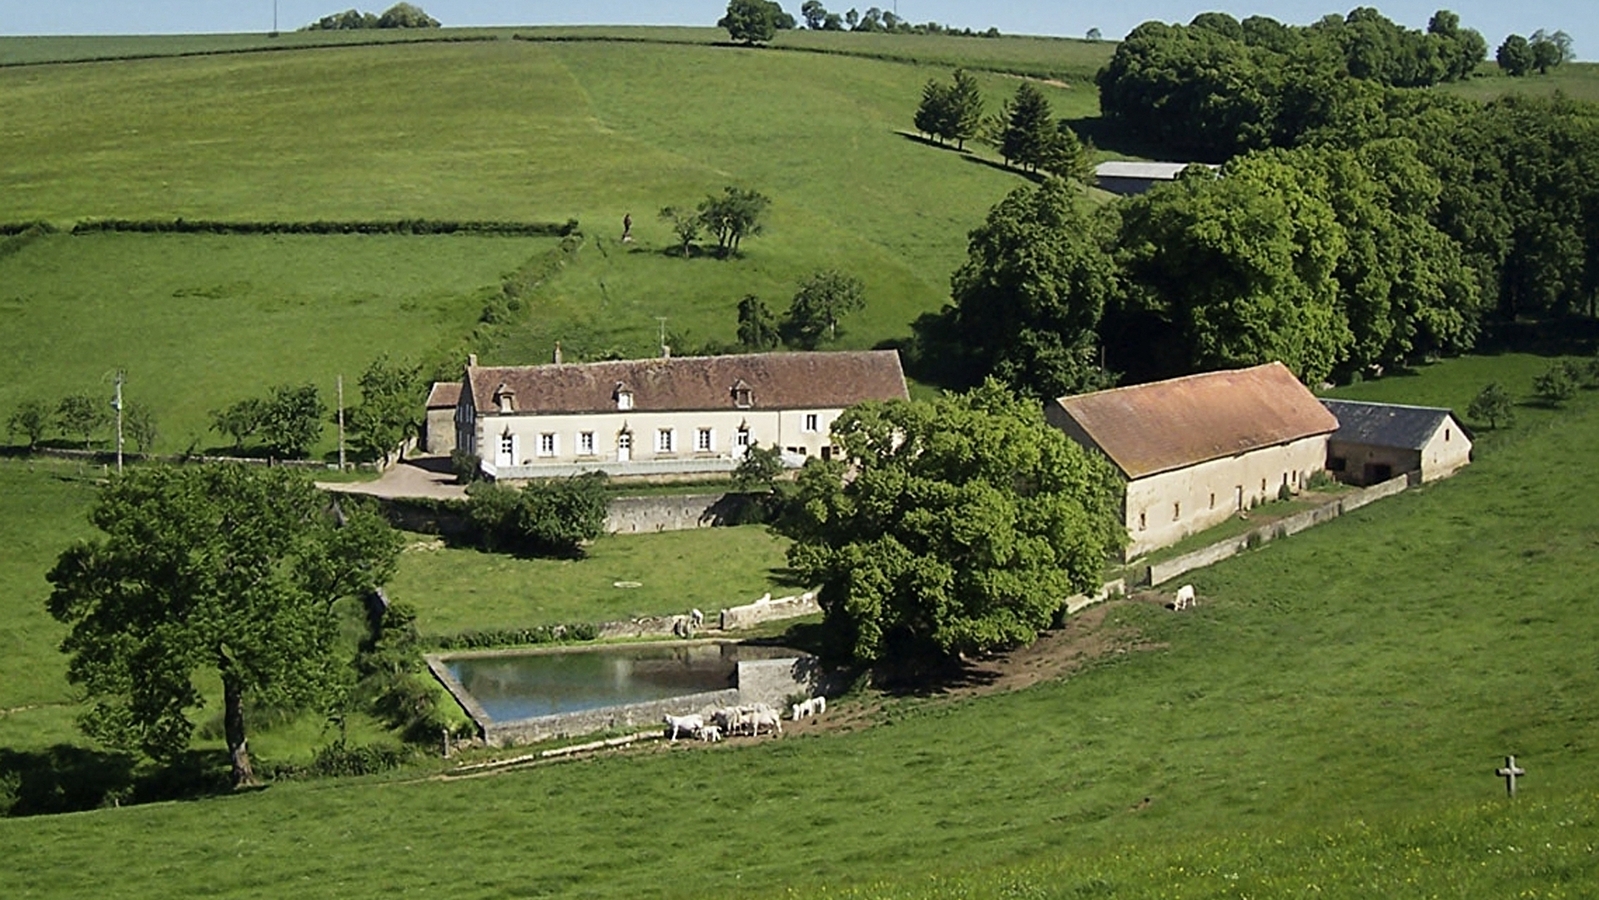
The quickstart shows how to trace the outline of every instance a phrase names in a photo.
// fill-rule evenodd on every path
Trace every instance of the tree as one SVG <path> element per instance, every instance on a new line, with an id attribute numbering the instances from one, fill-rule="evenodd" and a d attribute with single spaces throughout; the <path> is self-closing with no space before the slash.
<path id="1" fill-rule="evenodd" d="M 153 447 L 159 435 L 154 410 L 145 403 L 130 400 L 124 412 L 124 429 L 127 440 L 131 442 L 137 452 L 146 453 Z"/>
<path id="2" fill-rule="evenodd" d="M 57 406 L 56 414 L 58 425 L 64 433 L 81 436 L 86 450 L 90 448 L 93 434 L 112 420 L 109 406 L 94 397 L 84 394 L 75 394 L 64 397 Z"/>
<path id="3" fill-rule="evenodd" d="M 378 17 L 377 27 L 386 29 L 397 28 L 439 28 L 441 23 L 416 6 L 402 1 L 391 7 Z"/>
<path id="4" fill-rule="evenodd" d="M 266 415 L 266 403 L 259 398 L 247 398 L 219 410 L 213 410 L 210 414 L 212 430 L 233 439 L 235 452 L 242 454 L 245 442 L 256 435 L 259 431 Z"/>
<path id="5" fill-rule="evenodd" d="M 735 490 L 745 493 L 768 492 L 773 491 L 777 479 L 783 470 L 781 451 L 779 447 L 761 448 L 757 441 L 752 441 L 734 471 L 732 480 Z"/>
<path id="6" fill-rule="evenodd" d="M 1576 395 L 1579 384 L 1579 374 L 1571 363 L 1564 361 L 1553 363 L 1548 370 L 1534 378 L 1533 385 L 1536 394 L 1551 406 L 1559 407 Z"/>
<path id="7" fill-rule="evenodd" d="M 520 489 L 492 482 L 476 482 L 468 486 L 468 515 L 477 529 L 485 549 L 529 555 L 573 558 L 582 556 L 582 544 L 602 534 L 609 504 L 604 473 L 595 472 L 568 478 L 550 479 L 533 482 Z"/>
<path id="8" fill-rule="evenodd" d="M 316 385 L 308 383 L 300 386 L 288 385 L 274 386 L 263 406 L 258 431 L 271 454 L 284 458 L 304 458 L 320 437 L 328 410 L 321 400 Z"/>
<path id="9" fill-rule="evenodd" d="M 386 463 L 406 439 L 415 433 L 419 424 L 417 414 L 425 399 L 419 366 L 390 362 L 386 354 L 376 357 L 360 377 L 361 403 L 348 411 L 347 420 L 353 444 L 359 450 Z"/>
<path id="10" fill-rule="evenodd" d="M 1106 226 L 1080 209 L 1070 185 L 1052 177 L 1038 187 L 1015 189 L 990 211 L 984 223 L 969 234 L 967 260 L 951 277 L 953 305 L 944 312 L 963 349 L 972 357 L 981 374 L 993 374 L 1018 393 L 1045 399 L 1107 386 L 1110 379 L 1096 363 L 1096 329 L 1107 305 L 1116 292 L 1116 264 L 1107 249 Z"/>
<path id="11" fill-rule="evenodd" d="M 780 529 L 795 541 L 788 560 L 808 583 L 818 584 L 829 651 L 863 664 L 892 659 L 930 661 L 1029 643 L 1060 612 L 1064 598 L 1096 588 L 1107 556 L 1126 539 L 1119 515 L 1119 490 L 1115 470 L 1048 425 L 1036 404 L 1018 400 L 992 382 L 967 395 L 947 395 L 935 401 L 862 403 L 845 411 L 832 428 L 848 462 L 812 460 L 801 471 Z"/>
<path id="12" fill-rule="evenodd" d="M 659 218 L 669 223 L 680 243 L 679 254 L 685 258 L 690 255 L 692 246 L 704 225 L 703 218 L 698 212 L 686 210 L 675 206 L 666 206 L 659 211 Z"/>
<path id="13" fill-rule="evenodd" d="M 959 149 L 964 149 L 964 143 L 976 137 L 982 126 L 984 115 L 984 103 L 980 87 L 975 76 L 965 69 L 957 68 L 953 75 L 953 83 L 948 95 L 949 104 L 947 137 L 955 140 Z"/>
<path id="14" fill-rule="evenodd" d="M 818 0 L 804 0 L 801 6 L 801 15 L 805 22 L 808 30 L 823 30 L 828 13 L 823 4 Z"/>
<path id="15" fill-rule="evenodd" d="M 1533 49 L 1525 37 L 1517 34 L 1510 34 L 1496 51 L 1496 60 L 1501 69 L 1508 75 L 1515 77 L 1523 76 L 1532 69 L 1536 62 L 1536 58 Z"/>
<path id="16" fill-rule="evenodd" d="M 1102 31 L 1097 27 L 1091 27 L 1086 31 L 1085 39 L 1090 42 L 1097 42 L 1102 40 Z"/>
<path id="17" fill-rule="evenodd" d="M 1037 163 L 1038 169 L 1066 179 L 1086 184 L 1093 175 L 1093 162 L 1087 147 L 1064 121 L 1058 121 L 1054 130 L 1043 145 Z"/>
<path id="18" fill-rule="evenodd" d="M 1050 146 L 1057 139 L 1058 131 L 1048 100 L 1036 86 L 1024 81 L 1018 88 L 1008 108 L 1009 114 L 1000 147 L 1001 154 L 1009 163 L 1024 166 L 1029 172 L 1036 169 L 1047 159 Z"/>
<path id="19" fill-rule="evenodd" d="M 713 194 L 700 203 L 698 208 L 701 222 L 718 240 L 718 255 L 724 257 L 738 253 L 743 237 L 760 235 L 762 228 L 761 218 L 771 203 L 770 198 L 753 190 L 727 186 L 721 196 Z"/>
<path id="20" fill-rule="evenodd" d="M 931 77 L 924 86 L 921 101 L 914 116 L 914 124 L 918 131 L 936 139 L 942 144 L 945 139 L 951 137 L 953 100 L 951 88 Z"/>
<path id="21" fill-rule="evenodd" d="M 8 436 L 13 440 L 19 435 L 26 438 L 28 450 L 36 449 L 49 428 L 52 412 L 48 404 L 40 400 L 32 399 L 23 401 L 10 416 L 7 421 Z"/>
<path id="22" fill-rule="evenodd" d="M 1562 31 L 1551 34 L 1540 28 L 1529 40 L 1529 46 L 1532 52 L 1532 65 L 1538 69 L 1541 74 L 1547 74 L 1549 69 L 1557 66 L 1570 59 L 1571 49 L 1571 38 Z"/>
<path id="23" fill-rule="evenodd" d="M 770 0 L 730 0 L 723 18 L 716 23 L 718 27 L 726 29 L 732 41 L 741 41 L 749 45 L 772 40 L 778 27 L 779 18 L 784 15 L 779 4 Z"/>
<path id="24" fill-rule="evenodd" d="M 838 321 L 842 316 L 865 307 L 864 286 L 860 279 L 831 269 L 816 272 L 803 281 L 793 299 L 784 322 L 785 336 L 789 343 L 813 351 L 824 339 L 830 341 L 836 339 Z"/>
<path id="25" fill-rule="evenodd" d="M 340 619 L 332 607 L 340 599 L 364 597 L 385 582 L 395 570 L 401 539 L 378 516 L 355 509 L 338 525 L 325 497 L 306 479 L 286 470 L 227 465 L 136 468 L 114 478 L 93 505 L 89 518 L 104 536 L 76 543 L 62 554 L 47 577 L 53 586 L 48 611 L 71 629 L 61 648 L 69 656 L 68 679 L 86 690 L 93 704 L 79 722 L 89 735 L 112 746 L 140 750 L 158 760 L 173 761 L 187 750 L 194 725 L 189 714 L 206 703 L 195 681 L 201 672 L 212 671 L 222 684 L 224 731 L 235 787 L 256 783 L 247 745 L 246 704 L 298 710 L 328 700 L 339 679 Z"/>
<path id="26" fill-rule="evenodd" d="M 854 30 L 859 21 L 859 14 L 855 8 L 850 8 L 844 15 L 844 20 L 850 31 Z"/>
<path id="27" fill-rule="evenodd" d="M 1500 382 L 1492 382 L 1483 388 L 1468 406 L 1467 415 L 1475 422 L 1488 422 L 1491 428 L 1497 429 L 1501 423 L 1508 425 L 1514 422 L 1514 405 L 1511 396 Z"/>
<path id="28" fill-rule="evenodd" d="M 780 343 L 780 334 L 771 312 L 756 295 L 750 294 L 741 299 L 738 305 L 738 324 L 737 333 L 739 342 L 742 349 L 749 352 L 760 352 L 775 348 Z"/>

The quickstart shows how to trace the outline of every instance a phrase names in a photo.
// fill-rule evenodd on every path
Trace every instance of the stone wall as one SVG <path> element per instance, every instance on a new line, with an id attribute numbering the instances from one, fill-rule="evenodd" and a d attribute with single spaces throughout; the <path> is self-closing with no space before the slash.
<path id="1" fill-rule="evenodd" d="M 717 708 L 741 703 L 741 692 L 735 688 L 653 701 L 505 722 L 478 720 L 486 743 L 492 746 L 502 747 L 594 733 L 599 731 L 660 726 L 665 715 L 707 714 Z"/>
<path id="2" fill-rule="evenodd" d="M 619 497 L 610 502 L 605 525 L 605 533 L 647 533 L 682 530 L 737 523 L 751 502 L 746 495 L 731 493 Z"/>
<path id="3" fill-rule="evenodd" d="M 820 613 L 821 609 L 813 593 L 807 592 L 801 595 L 772 599 L 769 594 L 753 603 L 721 610 L 718 625 L 723 630 L 734 630 L 748 628 L 766 622 Z"/>
<path id="4" fill-rule="evenodd" d="M 785 713 L 790 696 L 802 695 L 808 697 L 815 695 L 822 687 L 820 665 L 813 656 L 763 660 L 741 661 L 737 664 L 737 682 L 740 703 L 746 705 L 764 703 Z"/>
<path id="5" fill-rule="evenodd" d="M 1409 476 L 1402 475 L 1376 485 L 1350 493 L 1335 501 L 1262 526 L 1240 535 L 1163 562 L 1149 565 L 1146 569 L 1140 583 L 1147 586 L 1159 585 L 1195 569 L 1210 565 L 1235 555 L 1252 546 L 1297 533 L 1383 498 L 1402 492 L 1409 486 Z"/>

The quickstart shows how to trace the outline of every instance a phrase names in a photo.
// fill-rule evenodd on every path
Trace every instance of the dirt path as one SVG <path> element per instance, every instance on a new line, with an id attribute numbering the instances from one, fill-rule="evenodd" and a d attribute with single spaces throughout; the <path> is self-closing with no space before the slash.
<path id="1" fill-rule="evenodd" d="M 449 460 L 441 457 L 420 457 L 406 460 L 390 467 L 376 481 L 343 483 L 339 482 L 318 483 L 318 487 L 328 491 L 368 495 L 383 498 L 416 497 L 438 499 L 465 499 L 465 487 L 456 483 L 456 477 L 449 467 Z"/>

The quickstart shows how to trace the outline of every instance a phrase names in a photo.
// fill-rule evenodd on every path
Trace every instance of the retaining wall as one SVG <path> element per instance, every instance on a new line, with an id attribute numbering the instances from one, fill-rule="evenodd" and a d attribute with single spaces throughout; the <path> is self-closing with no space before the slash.
<path id="1" fill-rule="evenodd" d="M 734 630 L 748 628 L 766 622 L 820 613 L 821 609 L 813 593 L 807 592 L 802 595 L 771 599 L 769 594 L 753 603 L 721 610 L 719 624 L 721 630 Z"/>
<path id="2" fill-rule="evenodd" d="M 605 526 L 606 533 L 645 533 L 682 530 L 738 523 L 752 501 L 747 495 L 734 493 L 708 493 L 708 494 L 619 497 L 610 501 Z"/>
<path id="3" fill-rule="evenodd" d="M 1381 499 L 1404 491 L 1410 484 L 1409 475 L 1401 475 L 1387 481 L 1353 492 L 1322 506 L 1293 515 L 1167 561 L 1149 565 L 1143 574 L 1140 584 L 1148 586 L 1158 585 L 1195 569 L 1205 567 L 1235 555 L 1252 546 L 1295 534 Z"/>

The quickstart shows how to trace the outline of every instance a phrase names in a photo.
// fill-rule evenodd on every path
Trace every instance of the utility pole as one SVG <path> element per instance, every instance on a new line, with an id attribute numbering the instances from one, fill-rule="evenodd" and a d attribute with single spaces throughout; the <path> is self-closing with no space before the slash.
<path id="1" fill-rule="evenodd" d="M 116 461 L 118 475 L 122 474 L 123 468 L 123 406 L 122 388 L 125 381 L 125 373 L 120 369 L 116 371 L 114 380 L 115 388 L 115 393 L 112 405 L 116 412 Z"/>
<path id="2" fill-rule="evenodd" d="M 273 5 L 273 21 L 272 36 L 276 37 L 279 33 L 278 0 L 274 0 Z"/>
<path id="3" fill-rule="evenodd" d="M 665 342 L 665 325 L 667 321 L 667 317 L 657 316 L 659 327 L 659 337 L 660 353 L 663 358 L 669 357 L 670 351 Z"/>
<path id="4" fill-rule="evenodd" d="M 346 465 L 345 434 L 344 399 L 342 373 L 337 378 L 338 433 L 339 471 L 344 472 Z"/>

